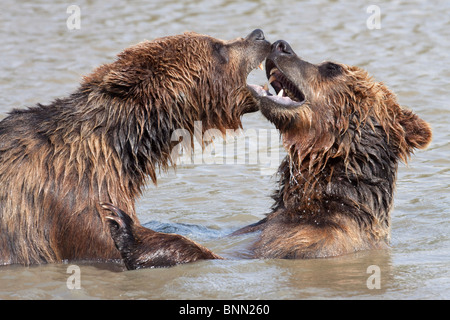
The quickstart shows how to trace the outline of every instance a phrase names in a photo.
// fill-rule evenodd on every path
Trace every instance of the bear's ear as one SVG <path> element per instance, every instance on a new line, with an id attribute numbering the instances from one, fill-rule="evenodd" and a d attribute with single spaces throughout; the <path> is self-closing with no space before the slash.
<path id="1" fill-rule="evenodd" d="M 111 93 L 123 96 L 127 95 L 130 91 L 137 83 L 138 78 L 135 73 L 130 70 L 126 71 L 122 71 L 110 70 L 103 78 L 102 84 L 105 90 Z"/>
<path id="2" fill-rule="evenodd" d="M 427 147 L 430 143 L 432 139 L 432 131 L 430 125 L 415 114 L 412 111 L 402 108 L 399 117 L 399 124 L 403 127 L 405 134 L 405 139 L 407 144 L 408 152 L 411 153 L 414 148 L 423 149 Z"/>

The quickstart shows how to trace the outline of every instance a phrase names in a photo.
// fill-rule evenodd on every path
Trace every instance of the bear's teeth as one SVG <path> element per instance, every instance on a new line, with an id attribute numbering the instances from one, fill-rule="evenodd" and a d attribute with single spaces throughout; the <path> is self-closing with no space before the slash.
<path id="1" fill-rule="evenodd" d="M 277 71 L 279 70 L 277 68 L 273 68 L 270 72 L 270 76 L 271 75 Z"/>
<path id="2" fill-rule="evenodd" d="M 279 97 L 283 97 L 284 89 L 281 89 L 277 95 Z"/>
<path id="3" fill-rule="evenodd" d="M 265 85 L 264 83 L 263 89 L 266 91 L 270 90 L 269 89 L 267 82 Z"/>
<path id="4" fill-rule="evenodd" d="M 269 83 L 272 83 L 275 79 L 276 81 L 276 77 L 273 75 L 272 74 L 268 80 Z"/>
<path id="5" fill-rule="evenodd" d="M 261 62 L 258 67 L 260 70 L 264 71 L 264 66 L 262 62 Z"/>

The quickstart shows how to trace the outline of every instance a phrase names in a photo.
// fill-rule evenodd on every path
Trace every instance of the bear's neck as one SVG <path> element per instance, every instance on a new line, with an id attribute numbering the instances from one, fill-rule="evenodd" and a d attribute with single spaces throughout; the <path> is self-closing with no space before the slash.
<path id="1" fill-rule="evenodd" d="M 208 106 L 197 107 L 183 101 L 160 101 L 138 102 L 128 101 L 109 95 L 86 90 L 81 89 L 64 100 L 57 100 L 51 105 L 46 108 L 46 113 L 51 113 L 51 117 L 45 121 L 57 123 L 49 126 L 51 128 L 56 126 L 58 129 L 52 133 L 52 143 L 56 145 L 71 143 L 71 150 L 78 154 L 77 161 L 83 159 L 87 162 L 82 167 L 93 171 L 91 175 L 100 175 L 93 172 L 103 165 L 110 176 L 114 176 L 118 182 L 109 184 L 123 186 L 128 196 L 133 199 L 141 193 L 149 176 L 155 184 L 159 170 L 165 171 L 176 161 L 175 157 L 178 153 L 172 155 L 173 148 L 180 143 L 180 138 L 187 141 L 182 142 L 190 144 L 194 136 L 196 122 L 201 121 L 202 133 L 215 126 L 224 133 L 227 128 L 236 129 L 241 126 L 238 111 L 240 106 L 234 106 L 234 113 L 211 102 L 211 106 L 219 110 L 214 112 L 208 112 Z M 93 161 L 101 161 L 105 163 L 91 165 Z M 78 175 L 86 175 L 79 171 Z M 184 131 L 180 136 L 179 130 Z M 65 140 L 67 136 L 71 141 Z"/>
<path id="2" fill-rule="evenodd" d="M 353 140 L 350 153 L 344 157 L 328 157 L 326 163 L 315 163 L 314 159 L 321 158 L 315 155 L 302 156 L 302 163 L 299 162 L 298 153 L 294 149 L 283 161 L 279 169 L 279 187 L 273 196 L 275 202 L 272 208 L 274 212 L 284 212 L 284 219 L 301 222 L 312 223 L 317 225 L 328 223 L 343 215 L 356 221 L 362 227 L 373 227 L 376 223 L 388 228 L 390 223 L 390 212 L 392 208 L 397 168 L 397 158 L 389 147 L 383 134 L 378 132 L 369 139 L 359 141 Z"/>

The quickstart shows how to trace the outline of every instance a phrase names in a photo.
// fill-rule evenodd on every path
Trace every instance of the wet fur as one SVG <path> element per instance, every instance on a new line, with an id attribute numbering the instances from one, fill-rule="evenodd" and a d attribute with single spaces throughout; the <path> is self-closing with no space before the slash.
<path id="1" fill-rule="evenodd" d="M 0 123 L 0 264 L 32 264 L 73 260 L 101 260 L 120 259 L 120 254 L 115 246 L 105 221 L 102 217 L 99 202 L 109 202 L 126 211 L 135 225 L 140 225 L 135 210 L 135 200 L 142 192 L 149 176 L 155 184 L 158 171 L 167 169 L 172 162 L 171 151 L 176 142 L 170 141 L 173 130 L 182 128 L 193 132 L 194 121 L 202 121 L 203 131 L 213 127 L 222 131 L 241 127 L 240 115 L 258 109 L 246 87 L 246 77 L 267 55 L 270 45 L 263 40 L 256 45 L 254 39 L 240 39 L 228 42 L 193 33 L 186 34 L 147 41 L 122 51 L 115 62 L 101 66 L 85 77 L 79 89 L 68 97 L 51 103 L 13 111 Z"/>
<path id="2" fill-rule="evenodd" d="M 168 267 L 183 263 L 194 262 L 198 260 L 209 259 L 222 259 L 221 257 L 213 253 L 208 249 L 193 241 L 180 235 L 156 232 L 150 229 L 135 224 L 133 220 L 123 211 L 111 204 L 103 203 L 101 206 L 110 212 L 105 216 L 108 221 L 112 237 L 117 248 L 120 252 L 125 265 L 128 270 L 134 270 L 143 268 Z"/>
<path id="3" fill-rule="evenodd" d="M 306 102 L 298 108 L 286 108 L 273 104 L 262 98 L 260 102 L 261 111 L 280 131 L 288 154 L 279 167 L 279 185 L 273 196 L 274 202 L 271 213 L 263 220 L 239 230 L 235 234 L 260 231 L 259 239 L 253 246 L 255 258 L 316 258 L 336 256 L 366 249 L 387 248 L 390 236 L 390 214 L 392 209 L 398 161 L 406 162 L 415 148 L 424 148 L 431 142 L 431 130 L 428 124 L 410 111 L 400 106 L 392 92 L 383 84 L 375 81 L 363 69 L 340 64 L 340 72 L 329 74 L 321 72 L 321 67 L 304 62 L 292 52 L 281 53 L 275 49 L 268 58 L 277 61 L 277 66 L 306 93 Z"/>

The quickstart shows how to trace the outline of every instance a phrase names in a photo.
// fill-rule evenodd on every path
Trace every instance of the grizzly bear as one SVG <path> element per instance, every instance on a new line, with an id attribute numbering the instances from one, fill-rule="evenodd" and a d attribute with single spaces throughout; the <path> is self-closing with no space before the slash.
<path id="1" fill-rule="evenodd" d="M 158 170 L 166 170 L 174 161 L 170 151 L 179 142 L 170 140 L 175 129 L 194 130 L 194 121 L 201 121 L 203 130 L 214 128 L 223 132 L 241 127 L 240 117 L 245 113 L 257 111 L 256 103 L 245 81 L 249 72 L 259 66 L 270 52 L 270 43 L 265 40 L 263 32 L 258 29 L 249 34 L 246 38 L 224 41 L 196 33 L 188 33 L 143 42 L 124 50 L 114 62 L 100 66 L 84 78 L 79 88 L 66 98 L 58 99 L 47 105 L 39 104 L 24 110 L 14 110 L 0 122 L 0 264 L 34 264 L 72 260 L 120 260 L 121 256 L 112 239 L 108 219 L 104 218 L 104 210 L 99 203 L 112 203 L 127 212 L 135 227 L 140 225 L 135 210 L 135 200 L 141 193 L 149 177 L 156 184 Z M 154 246 L 164 246 L 165 237 L 157 234 Z M 193 259 L 210 256 L 195 255 Z M 190 259 L 183 257 L 182 263 Z"/>
<path id="2" fill-rule="evenodd" d="M 423 149 L 430 143 L 432 134 L 430 126 L 411 111 L 399 105 L 394 95 L 384 84 L 374 81 L 367 72 L 357 67 L 331 62 L 312 64 L 298 57 L 287 42 L 281 40 L 272 44 L 272 52 L 266 60 L 266 71 L 269 82 L 278 95 L 273 95 L 264 88 L 252 85 L 252 91 L 264 116 L 275 125 L 280 132 L 287 155 L 279 167 L 279 186 L 273 197 L 275 201 L 269 214 L 259 222 L 239 230 L 234 234 L 261 231 L 252 248 L 256 258 L 315 258 L 336 256 L 369 249 L 387 248 L 390 237 L 390 216 L 393 206 L 393 198 L 398 161 L 406 162 L 415 148 Z"/>

